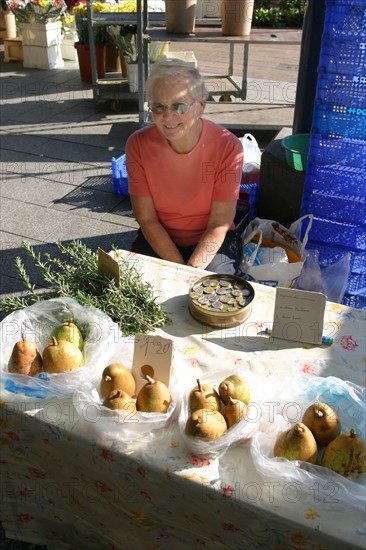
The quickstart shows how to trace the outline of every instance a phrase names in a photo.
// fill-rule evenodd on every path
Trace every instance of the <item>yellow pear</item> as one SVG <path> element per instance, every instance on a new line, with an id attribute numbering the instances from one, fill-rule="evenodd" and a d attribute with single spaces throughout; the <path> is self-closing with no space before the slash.
<path id="1" fill-rule="evenodd" d="M 219 394 L 225 406 L 228 402 L 230 396 L 234 399 L 238 399 L 246 404 L 248 404 L 250 400 L 250 391 L 248 386 L 245 380 L 236 374 L 232 374 L 219 384 Z"/>
<path id="2" fill-rule="evenodd" d="M 185 429 L 185 433 L 190 436 L 197 437 L 209 440 L 215 440 L 222 436 L 227 430 L 227 425 L 224 416 L 218 411 L 202 409 L 193 412 L 189 417 L 186 423 Z"/>
<path id="3" fill-rule="evenodd" d="M 159 380 L 155 380 L 148 375 L 145 376 L 147 382 L 140 390 L 137 396 L 136 405 L 137 410 L 141 412 L 153 412 L 166 413 L 171 402 L 171 395 L 169 390 L 165 384 Z"/>
<path id="4" fill-rule="evenodd" d="M 334 439 L 325 447 L 322 458 L 321 465 L 330 469 L 344 476 L 349 476 L 358 474 L 366 471 L 365 446 L 363 440 L 356 432 L 353 428 L 350 430 L 340 435 Z"/>
<path id="5" fill-rule="evenodd" d="M 8 372 L 22 374 L 32 376 L 36 375 L 42 370 L 42 358 L 37 345 L 34 341 L 27 340 L 24 334 L 22 334 L 22 340 L 18 341 L 14 346 L 8 363 Z"/>
<path id="6" fill-rule="evenodd" d="M 75 345 L 82 351 L 84 346 L 84 340 L 81 332 L 79 328 L 74 324 L 72 318 L 67 322 L 62 324 L 54 329 L 51 334 L 50 339 L 50 343 L 52 342 L 52 338 L 55 337 L 58 341 L 65 340 Z"/>
<path id="7" fill-rule="evenodd" d="M 100 392 L 105 398 L 114 390 L 119 389 L 123 390 L 131 396 L 135 395 L 136 385 L 134 377 L 128 368 L 121 363 L 112 363 L 103 369 L 100 385 Z"/>
<path id="8" fill-rule="evenodd" d="M 65 340 L 56 341 L 58 340 L 53 337 L 52 342 L 43 351 L 43 368 L 46 373 L 59 373 L 72 371 L 82 366 L 83 360 L 83 355 L 79 348 L 73 344 Z"/>
<path id="9" fill-rule="evenodd" d="M 325 446 L 338 436 L 341 432 L 341 424 L 337 414 L 331 407 L 324 403 L 320 402 L 316 402 L 309 406 L 306 410 L 303 416 L 302 421 L 312 432 L 318 444 L 318 445 Z"/>
<path id="10" fill-rule="evenodd" d="M 220 410 L 220 398 L 217 392 L 211 385 L 207 384 L 202 384 L 198 378 L 197 381 L 197 386 L 191 390 L 188 400 L 188 406 L 190 414 L 199 409 L 216 410 Z"/>
<path id="11" fill-rule="evenodd" d="M 275 443 L 273 452 L 275 457 L 281 457 L 290 460 L 300 460 L 315 464 L 317 461 L 317 443 L 312 433 L 306 425 L 300 422 L 291 427 L 291 428 L 280 433 L 277 438 Z"/>
<path id="12" fill-rule="evenodd" d="M 247 405 L 242 401 L 229 397 L 229 400 L 227 404 L 221 412 L 225 419 L 228 429 L 238 422 L 243 418 L 245 414 L 247 409 Z"/>
<path id="13" fill-rule="evenodd" d="M 113 410 L 120 410 L 127 411 L 132 413 L 136 412 L 136 407 L 135 402 L 129 394 L 122 390 L 118 389 L 112 391 L 104 400 L 103 405 Z"/>

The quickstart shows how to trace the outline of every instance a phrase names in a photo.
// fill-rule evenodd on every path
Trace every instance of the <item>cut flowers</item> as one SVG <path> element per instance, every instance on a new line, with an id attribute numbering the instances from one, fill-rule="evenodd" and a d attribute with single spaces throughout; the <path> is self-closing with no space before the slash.
<path id="1" fill-rule="evenodd" d="M 19 23 L 43 23 L 59 21 L 61 18 L 61 14 L 66 11 L 66 5 L 64 0 L 14 0 L 8 3 L 8 7 L 15 16 Z"/>

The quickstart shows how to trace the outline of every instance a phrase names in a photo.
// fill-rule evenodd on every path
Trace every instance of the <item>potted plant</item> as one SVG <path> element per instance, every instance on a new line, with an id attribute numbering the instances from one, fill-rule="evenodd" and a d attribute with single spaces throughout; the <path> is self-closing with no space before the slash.
<path id="1" fill-rule="evenodd" d="M 92 82 L 92 77 L 90 57 L 89 35 L 87 13 L 87 5 L 85 3 L 75 5 L 72 10 L 72 14 L 74 15 L 77 38 L 78 39 L 74 46 L 77 51 L 81 80 L 87 82 Z M 105 53 L 106 43 L 108 39 L 108 33 L 104 25 L 94 25 L 94 39 L 96 59 L 96 63 L 98 78 L 104 78 L 105 74 Z M 98 2 L 92 2 L 92 9 L 94 13 L 107 11 L 109 5 Z"/>
<path id="2" fill-rule="evenodd" d="M 63 67 L 63 61 L 61 51 L 61 16 L 66 10 L 66 5 L 63 0 L 13 0 L 8 3 L 8 6 L 13 13 L 20 27 L 23 40 L 23 51 L 24 59 L 23 64 L 25 67 L 45 69 L 56 69 Z"/>

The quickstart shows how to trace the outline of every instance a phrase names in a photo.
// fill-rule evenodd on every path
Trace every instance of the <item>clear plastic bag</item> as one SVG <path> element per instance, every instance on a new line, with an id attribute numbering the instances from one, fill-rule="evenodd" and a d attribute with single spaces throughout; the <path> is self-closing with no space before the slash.
<path id="1" fill-rule="evenodd" d="M 93 433 L 96 438 L 103 442 L 109 441 L 122 452 L 130 454 L 136 451 L 150 439 L 155 441 L 165 437 L 174 423 L 174 419 L 178 413 L 183 393 L 185 392 L 185 371 L 178 353 L 174 351 L 169 388 L 172 400 L 166 413 L 149 413 L 129 410 L 125 411 L 115 411 L 103 406 L 104 397 L 100 393 L 100 382 L 104 368 L 109 364 L 115 362 L 124 364 L 131 371 L 134 347 L 134 336 L 127 338 L 121 338 L 119 342 L 114 345 L 112 353 L 99 371 L 92 383 L 85 384 L 73 393 L 73 403 L 89 434 Z"/>
<path id="2" fill-rule="evenodd" d="M 209 384 L 217 390 L 220 383 L 228 376 L 232 374 L 236 374 L 240 376 L 248 383 L 250 390 L 250 401 L 245 416 L 216 440 L 205 440 L 201 438 L 190 436 L 185 433 L 186 424 L 189 416 L 188 407 L 188 400 L 190 391 L 196 386 L 196 380 L 192 377 L 183 398 L 178 421 L 181 435 L 186 445 L 191 451 L 199 456 L 211 458 L 219 458 L 231 446 L 251 438 L 255 432 L 257 428 L 259 420 L 257 407 L 253 405 L 259 402 L 259 398 L 257 392 L 261 385 L 247 369 L 242 368 L 238 368 L 235 373 L 233 369 L 225 371 L 222 367 L 216 370 L 210 369 L 210 374 L 199 378 L 202 384 Z"/>
<path id="3" fill-rule="evenodd" d="M 352 428 L 365 440 L 365 416 L 366 412 L 365 389 L 353 383 L 334 377 L 329 378 L 297 376 L 292 378 L 290 383 L 277 388 L 273 386 L 272 391 L 276 398 L 269 407 L 269 399 L 258 430 L 251 441 L 251 454 L 257 470 L 265 481 L 272 484 L 275 492 L 283 493 L 284 488 L 292 486 L 301 496 L 301 502 L 313 507 L 317 501 L 327 506 L 327 510 L 340 511 L 353 508 L 359 512 L 364 511 L 365 503 L 365 474 L 361 474 L 356 478 L 346 478 L 322 466 L 300 461 L 291 461 L 273 456 L 273 448 L 278 434 L 298 422 L 309 405 L 318 401 L 326 403 L 337 412 L 342 426 L 342 433 Z M 319 457 L 323 453 L 320 447 Z"/>
<path id="4" fill-rule="evenodd" d="M 326 295 L 328 301 L 341 303 L 347 286 L 348 279 L 350 272 L 350 266 L 351 254 L 347 253 L 334 264 L 326 266 L 320 266 L 319 261 L 319 251 L 310 249 L 307 253 L 302 269 L 299 275 L 293 283 L 293 288 L 312 291 L 320 292 Z"/>
<path id="5" fill-rule="evenodd" d="M 260 172 L 261 158 L 261 151 L 257 142 L 255 138 L 252 134 L 246 133 L 243 137 L 239 138 L 242 144 L 244 152 L 243 164 L 242 179 L 241 183 L 249 183 L 258 181 L 259 176 Z"/>
<path id="6" fill-rule="evenodd" d="M 96 308 L 89 306 L 82 306 L 76 301 L 70 298 L 57 298 L 38 302 L 28 307 L 10 314 L 0 323 L 1 341 L 1 388 L 2 398 L 7 401 L 33 401 L 37 399 L 58 398 L 71 396 L 74 390 L 94 377 L 109 354 L 114 343 L 118 339 L 119 327 L 111 318 Z M 36 376 L 8 373 L 8 362 L 14 346 L 25 334 L 27 339 L 34 341 L 37 345 L 41 354 L 49 342 L 49 338 L 53 329 L 72 318 L 84 335 L 84 347 L 83 351 L 84 363 L 81 367 L 71 372 L 52 374 L 42 372 Z"/>

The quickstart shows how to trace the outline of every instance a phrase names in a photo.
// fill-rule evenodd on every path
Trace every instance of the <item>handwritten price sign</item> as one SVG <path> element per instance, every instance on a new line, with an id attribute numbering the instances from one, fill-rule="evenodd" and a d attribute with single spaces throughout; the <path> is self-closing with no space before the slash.
<path id="1" fill-rule="evenodd" d="M 164 382 L 168 388 L 169 386 L 173 354 L 173 341 L 159 336 L 153 336 L 139 333 L 135 335 L 135 339 L 132 368 L 132 372 L 136 381 L 136 394 L 146 382 L 144 375 L 148 375 L 155 379 Z"/>

